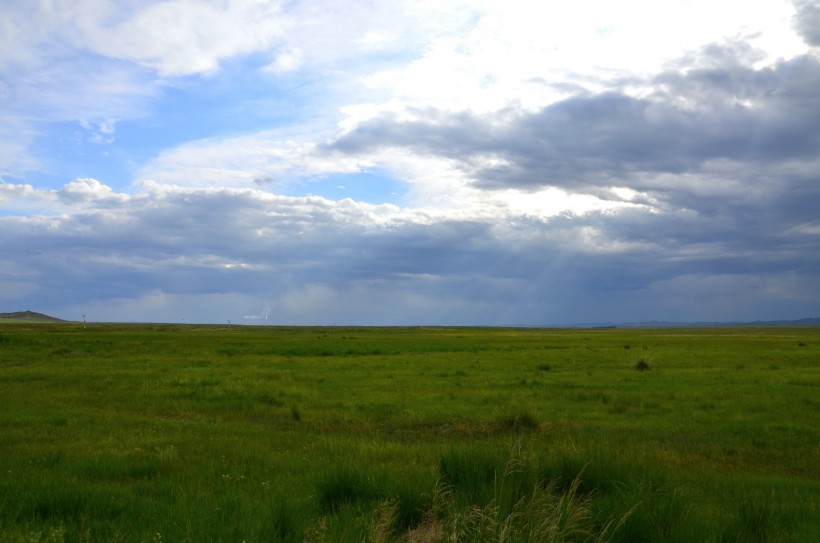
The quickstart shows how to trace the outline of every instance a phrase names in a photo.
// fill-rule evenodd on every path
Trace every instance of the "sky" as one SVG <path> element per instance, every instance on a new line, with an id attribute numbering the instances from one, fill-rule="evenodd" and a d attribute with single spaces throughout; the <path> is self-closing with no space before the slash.
<path id="1" fill-rule="evenodd" d="M 575 0 L 209 0 L 6 0 L 0 3 L 0 311 L 35 310 L 69 320 L 307 325 L 558 325 L 598 323 L 779 320 L 820 316 L 820 0 Z"/>

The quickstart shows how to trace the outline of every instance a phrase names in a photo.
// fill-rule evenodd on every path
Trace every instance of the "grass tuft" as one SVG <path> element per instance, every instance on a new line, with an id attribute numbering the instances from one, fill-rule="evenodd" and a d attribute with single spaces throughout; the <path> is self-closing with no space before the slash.
<path id="1" fill-rule="evenodd" d="M 500 455 L 488 455 L 476 449 L 450 451 L 440 458 L 440 481 L 437 485 L 432 508 L 407 540 L 432 542 L 457 541 L 493 542 L 498 541 L 520 542 L 541 541 L 553 542 L 574 541 L 610 541 L 629 519 L 635 509 L 628 509 L 600 521 L 593 513 L 593 495 L 582 492 L 582 477 L 578 474 L 564 489 L 555 481 L 543 481 L 538 478 L 539 470 L 518 450 L 504 462 Z"/>
<path id="2" fill-rule="evenodd" d="M 300 411 L 298 407 L 294 405 L 295 406 L 291 406 L 291 417 L 294 421 L 299 422 L 302 420 L 302 416 Z"/>
<path id="3" fill-rule="evenodd" d="M 510 415 L 497 418 L 493 425 L 493 429 L 495 433 L 520 433 L 533 431 L 538 429 L 540 425 L 537 419 L 532 413 L 527 411 L 514 415 Z"/>
<path id="4" fill-rule="evenodd" d="M 336 512 L 345 505 L 359 505 L 385 498 L 386 492 L 375 480 L 371 474 L 355 467 L 343 467 L 331 470 L 319 479 L 315 486 L 317 502 L 323 512 L 330 513 Z"/>
<path id="5" fill-rule="evenodd" d="M 638 371 L 649 371 L 650 367 L 649 359 L 645 357 L 641 357 L 634 363 L 633 368 Z"/>
<path id="6" fill-rule="evenodd" d="M 286 501 L 281 501 L 276 503 L 271 512 L 272 532 L 271 534 L 272 540 L 282 543 L 301 543 L 305 529 L 306 517 Z"/>

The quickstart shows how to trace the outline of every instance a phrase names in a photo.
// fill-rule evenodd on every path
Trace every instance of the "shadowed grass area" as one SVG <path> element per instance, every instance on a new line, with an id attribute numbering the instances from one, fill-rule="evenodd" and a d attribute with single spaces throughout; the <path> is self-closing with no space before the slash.
<path id="1" fill-rule="evenodd" d="M 820 432 L 820 332 L 817 328 L 605 330 L 430 328 L 301 328 L 152 325 L 103 325 L 0 323 L 0 540 L 9 541 L 549 541 L 820 541 Z M 643 359 L 650 370 L 635 371 Z"/>

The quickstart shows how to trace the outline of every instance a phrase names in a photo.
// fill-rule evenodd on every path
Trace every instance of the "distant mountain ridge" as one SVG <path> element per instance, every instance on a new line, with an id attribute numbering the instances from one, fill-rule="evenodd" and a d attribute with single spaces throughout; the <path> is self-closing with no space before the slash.
<path id="1" fill-rule="evenodd" d="M 15 320 L 21 320 L 35 322 L 65 322 L 64 320 L 41 313 L 40 313 L 28 310 L 24 311 L 7 313 L 0 313 L 0 319 Z"/>
<path id="2" fill-rule="evenodd" d="M 630 328 L 673 328 L 678 327 L 682 328 L 713 327 L 779 327 L 820 326 L 820 318 L 804 318 L 793 320 L 743 321 L 697 321 L 687 322 L 665 321 L 647 321 L 627 323 L 591 323 L 577 324 L 581 327 L 598 328 L 613 328 L 617 327 Z"/>

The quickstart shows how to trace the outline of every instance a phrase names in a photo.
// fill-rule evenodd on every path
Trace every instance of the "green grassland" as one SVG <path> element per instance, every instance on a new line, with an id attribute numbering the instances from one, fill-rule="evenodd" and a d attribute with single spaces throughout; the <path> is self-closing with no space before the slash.
<path id="1" fill-rule="evenodd" d="M 604 329 L 370 328 L 291 328 L 0 322 L 0 541 L 26 542 L 383 541 L 716 541 L 820 542 L 820 328 Z"/>

